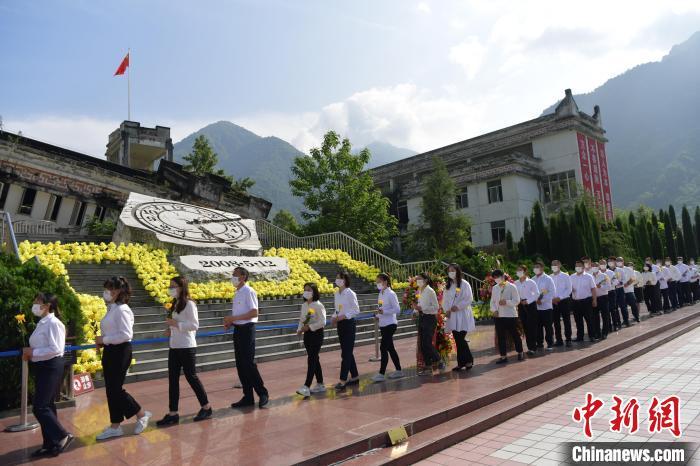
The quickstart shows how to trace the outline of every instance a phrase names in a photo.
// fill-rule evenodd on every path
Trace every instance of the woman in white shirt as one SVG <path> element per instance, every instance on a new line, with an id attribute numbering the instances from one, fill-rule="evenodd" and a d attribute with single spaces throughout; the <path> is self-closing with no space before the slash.
<path id="1" fill-rule="evenodd" d="M 134 316 L 128 304 L 131 294 L 131 288 L 125 277 L 112 277 L 104 283 L 103 298 L 107 304 L 107 312 L 100 323 L 101 335 L 96 337 L 96 346 L 103 349 L 102 354 L 103 373 L 111 425 L 96 437 L 97 440 L 105 440 L 110 438 L 122 436 L 121 422 L 136 415 L 137 419 L 134 434 L 141 434 L 146 428 L 151 415 L 150 411 L 144 411 L 136 401 L 123 387 L 126 374 L 131 364 L 132 356 L 132 344 Z"/>
<path id="2" fill-rule="evenodd" d="M 199 327 L 197 305 L 190 298 L 187 278 L 178 276 L 171 279 L 168 291 L 170 297 L 174 299 L 169 316 L 166 320 L 167 327 L 165 333 L 169 338 L 168 368 L 169 380 L 169 412 L 160 420 L 156 422 L 157 426 L 167 426 L 179 423 L 178 407 L 179 403 L 179 381 L 181 372 L 184 371 L 186 379 L 196 396 L 200 405 L 200 410 L 193 420 L 196 422 L 211 418 L 212 412 L 205 389 L 196 373 L 196 332 Z"/>
<path id="3" fill-rule="evenodd" d="M 371 378 L 375 382 L 384 382 L 389 356 L 396 370 L 390 374 L 388 377 L 394 379 L 403 377 L 399 356 L 395 348 L 393 340 L 393 336 L 397 329 L 398 323 L 397 316 L 401 311 L 397 295 L 391 287 L 391 279 L 389 275 L 381 272 L 376 278 L 376 284 L 379 291 L 378 298 L 378 304 L 376 315 L 381 335 L 380 351 L 381 353 L 380 371 Z"/>
<path id="4" fill-rule="evenodd" d="M 417 302 L 413 304 L 414 313 L 418 313 L 419 325 L 419 340 L 424 362 L 426 368 L 437 365 L 440 370 L 444 369 L 444 363 L 441 359 L 440 355 L 433 344 L 433 339 L 437 325 L 437 314 L 439 310 L 439 305 L 435 291 L 431 287 L 431 281 L 428 273 L 422 273 L 416 277 L 416 282 L 418 286 L 417 296 L 418 296 Z M 423 370 L 417 375 L 431 375 L 433 371 Z"/>
<path id="5" fill-rule="evenodd" d="M 657 308 L 655 296 L 657 287 L 657 277 L 655 272 L 653 271 L 651 262 L 649 261 L 644 263 L 642 272 L 637 280 L 637 284 L 641 287 L 643 287 L 643 298 L 648 311 L 651 314 L 661 313 L 661 309 Z"/>
<path id="6" fill-rule="evenodd" d="M 350 278 L 348 273 L 340 271 L 336 276 L 335 283 L 339 290 L 335 293 L 335 310 L 331 322 L 333 326 L 337 326 L 337 331 L 341 349 L 341 358 L 340 379 L 339 383 L 335 385 L 336 390 L 342 390 L 348 385 L 359 384 L 359 375 L 354 356 L 354 346 L 356 335 L 356 325 L 355 316 L 359 314 L 359 306 L 355 292 L 350 289 Z"/>
<path id="7" fill-rule="evenodd" d="M 297 335 L 303 334 L 303 340 L 305 348 L 307 352 L 307 371 L 305 383 L 301 388 L 297 390 L 297 393 L 305 397 L 309 397 L 312 393 L 322 393 L 326 391 L 323 379 L 323 375 L 319 355 L 324 339 L 324 328 L 326 321 L 326 311 L 324 306 L 320 301 L 320 293 L 316 283 L 305 283 L 303 295 L 304 301 L 301 307 L 301 312 L 297 331 Z M 311 387 L 314 376 L 316 379 L 316 385 Z"/>
<path id="8" fill-rule="evenodd" d="M 447 329 L 451 331 L 457 347 L 457 365 L 452 371 L 468 370 L 473 366 L 473 356 L 470 351 L 466 337 L 467 333 L 475 330 L 475 323 L 471 307 L 473 296 L 471 286 L 467 281 L 463 279 L 463 274 L 460 266 L 456 264 L 449 264 L 447 272 L 448 277 L 446 289 L 443 295 L 443 307 L 446 311 L 447 319 Z"/>
<path id="9" fill-rule="evenodd" d="M 42 447 L 33 453 L 32 457 L 51 456 L 56 457 L 69 446 L 74 437 L 66 431 L 57 418 L 55 403 L 55 396 L 58 391 L 64 371 L 65 325 L 59 319 L 58 299 L 53 295 L 46 293 L 39 293 L 35 298 L 32 308 L 32 313 L 40 319 L 29 339 L 29 347 L 23 348 L 23 359 L 32 362 L 35 370 L 35 392 L 32 405 L 34 414 L 41 427 L 43 442 Z"/>

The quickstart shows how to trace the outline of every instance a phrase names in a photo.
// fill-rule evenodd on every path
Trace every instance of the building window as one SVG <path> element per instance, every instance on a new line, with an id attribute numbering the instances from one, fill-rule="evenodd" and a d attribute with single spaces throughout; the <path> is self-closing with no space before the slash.
<path id="1" fill-rule="evenodd" d="M 397 204 L 397 211 L 398 223 L 403 225 L 408 224 L 409 219 L 408 214 L 407 200 L 400 200 Z"/>
<path id="2" fill-rule="evenodd" d="M 70 221 L 70 225 L 78 226 L 82 226 L 84 219 L 87 203 L 80 201 L 76 201 L 73 210 Z"/>
<path id="3" fill-rule="evenodd" d="M 20 205 L 18 209 L 18 214 L 31 215 L 36 196 L 37 190 L 30 188 L 25 188 L 22 197 Z"/>
<path id="4" fill-rule="evenodd" d="M 505 220 L 499 221 L 491 222 L 491 226 L 492 244 L 499 244 L 505 242 L 506 238 L 506 231 Z"/>
<path id="5" fill-rule="evenodd" d="M 489 203 L 503 202 L 503 197 L 501 180 L 488 181 L 487 185 L 488 195 L 488 199 Z"/>
<path id="6" fill-rule="evenodd" d="M 467 188 L 465 187 L 463 190 L 456 195 L 456 209 L 464 209 L 469 207 L 468 198 Z"/>
<path id="7" fill-rule="evenodd" d="M 97 205 L 95 211 L 93 215 L 95 217 L 100 221 L 104 221 L 105 218 L 108 210 L 107 208 Z"/>
<path id="8" fill-rule="evenodd" d="M 577 198 L 577 186 L 574 170 L 567 171 L 549 175 L 544 183 L 543 191 L 545 203 L 554 202 Z"/>
<path id="9" fill-rule="evenodd" d="M 56 221 L 59 213 L 62 202 L 62 196 L 55 195 L 51 195 L 47 208 L 45 215 L 45 220 Z"/>
<path id="10" fill-rule="evenodd" d="M 7 198 L 10 186 L 10 185 L 11 184 L 7 183 L 0 182 L 0 209 L 3 209 Z"/>

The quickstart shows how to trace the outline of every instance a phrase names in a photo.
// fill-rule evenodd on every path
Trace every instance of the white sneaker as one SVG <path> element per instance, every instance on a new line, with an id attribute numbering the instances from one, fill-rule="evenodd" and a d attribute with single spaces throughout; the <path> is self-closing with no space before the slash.
<path id="1" fill-rule="evenodd" d="M 385 377 L 383 374 L 379 373 L 378 373 L 373 376 L 372 376 L 371 380 L 376 383 L 384 382 L 385 381 Z"/>
<path id="2" fill-rule="evenodd" d="M 311 392 L 308 386 L 304 385 L 303 386 L 299 388 L 296 392 L 298 394 L 304 397 L 309 397 L 311 393 Z"/>
<path id="3" fill-rule="evenodd" d="M 96 440 L 106 440 L 110 438 L 119 437 L 124 435 L 123 431 L 121 427 L 113 428 L 109 426 L 104 429 L 104 431 L 96 436 Z"/>
<path id="4" fill-rule="evenodd" d="M 402 378 L 405 376 L 403 372 L 404 371 L 398 370 L 400 371 L 395 371 L 391 373 L 388 377 L 391 379 L 395 379 Z"/>
<path id="5" fill-rule="evenodd" d="M 317 383 L 314 387 L 310 389 L 310 392 L 313 393 L 324 393 L 326 392 L 326 388 L 324 384 L 321 384 Z"/>
<path id="6" fill-rule="evenodd" d="M 136 425 L 134 430 L 134 434 L 136 435 L 140 434 L 147 428 L 149 420 L 152 415 L 152 413 L 146 410 L 144 416 L 138 419 L 137 420 Z"/>

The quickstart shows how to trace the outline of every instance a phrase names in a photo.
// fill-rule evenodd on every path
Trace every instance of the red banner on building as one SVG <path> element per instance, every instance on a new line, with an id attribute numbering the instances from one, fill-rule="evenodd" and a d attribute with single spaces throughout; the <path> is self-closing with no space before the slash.
<path id="1" fill-rule="evenodd" d="M 596 203 L 599 208 L 603 208 L 604 203 L 603 200 L 603 194 L 601 182 L 601 177 L 599 169 L 599 162 L 597 150 L 597 141 L 592 138 L 588 137 L 587 140 L 589 159 L 591 170 L 593 193 Z"/>
<path id="2" fill-rule="evenodd" d="M 608 171 L 608 166 L 604 142 L 597 141 L 597 148 L 599 164 L 599 168 L 601 177 L 601 182 L 605 207 L 606 218 L 611 221 L 613 217 L 613 207 L 611 193 L 611 189 Z"/>
<path id="3" fill-rule="evenodd" d="M 581 175 L 582 179 L 582 183 L 586 192 L 592 193 L 592 182 L 589 158 L 588 153 L 586 138 L 583 134 L 577 132 L 577 137 L 580 161 Z"/>

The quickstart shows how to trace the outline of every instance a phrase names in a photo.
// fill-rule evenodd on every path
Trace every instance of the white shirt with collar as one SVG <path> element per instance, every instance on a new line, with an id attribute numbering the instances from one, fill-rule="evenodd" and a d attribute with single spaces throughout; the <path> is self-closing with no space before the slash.
<path id="1" fill-rule="evenodd" d="M 650 271 L 645 271 L 641 273 L 640 284 L 640 286 L 646 286 L 648 285 L 655 286 L 657 282 L 656 274 L 654 272 Z"/>
<path id="2" fill-rule="evenodd" d="M 520 301 L 520 297 L 517 288 L 514 284 L 504 280 L 500 285 L 494 285 L 492 288 L 492 294 L 490 303 L 490 307 L 493 312 L 498 312 L 498 318 L 513 318 L 517 317 L 517 307 Z M 505 300 L 506 305 L 500 305 L 499 303 L 501 299 Z"/>
<path id="3" fill-rule="evenodd" d="M 689 282 L 690 276 L 690 270 L 688 266 L 684 263 L 681 263 L 676 265 L 677 270 L 680 274 L 680 282 L 683 283 Z"/>
<path id="4" fill-rule="evenodd" d="M 635 288 L 639 288 L 643 287 L 642 280 L 642 272 L 635 270 L 634 269 L 635 282 L 634 286 Z"/>
<path id="5" fill-rule="evenodd" d="M 593 297 L 592 296 L 592 291 L 595 287 L 595 282 L 591 274 L 583 272 L 580 274 L 576 273 L 571 275 L 572 287 L 572 298 L 575 300 L 581 300 Z"/>
<path id="6" fill-rule="evenodd" d="M 608 268 L 607 268 L 605 272 L 606 274 L 609 278 L 610 288 L 610 292 L 614 292 L 616 287 L 619 283 L 619 279 L 617 278 L 617 274 L 612 269 Z"/>
<path id="7" fill-rule="evenodd" d="M 378 309 L 382 309 L 382 313 L 377 315 L 379 326 L 383 327 L 394 324 L 398 324 L 397 316 L 401 311 L 397 295 L 392 288 L 383 288 L 378 294 Z"/>
<path id="8" fill-rule="evenodd" d="M 700 279 L 700 275 L 698 265 L 693 263 L 689 265 L 690 271 L 690 281 L 693 282 L 698 282 Z"/>
<path id="9" fill-rule="evenodd" d="M 655 275 L 657 276 L 657 281 L 660 285 L 660 289 L 667 289 L 668 285 L 667 280 L 671 273 L 667 273 L 665 267 L 657 265 L 658 271 L 659 272 Z"/>
<path id="10" fill-rule="evenodd" d="M 623 266 L 623 278 L 622 282 L 624 287 L 624 293 L 634 293 L 634 287 L 636 280 L 635 276 L 635 272 L 633 268 L 628 266 Z M 624 286 L 630 279 L 633 282 L 628 286 Z"/>
<path id="11" fill-rule="evenodd" d="M 336 291 L 334 298 L 334 316 L 344 315 L 346 319 L 351 319 L 360 313 L 359 305 L 356 294 L 351 288 L 345 288 L 342 292 Z"/>
<path id="12" fill-rule="evenodd" d="M 177 323 L 176 327 L 169 326 L 170 334 L 169 347 L 174 349 L 187 348 L 194 348 L 197 346 L 196 339 L 196 332 L 199 328 L 198 313 L 197 307 L 193 300 L 188 300 L 183 310 L 179 312 L 175 312 L 173 307 L 172 317 Z"/>
<path id="13" fill-rule="evenodd" d="M 253 309 L 258 309 L 259 311 L 257 294 L 253 288 L 246 283 L 236 291 L 233 298 L 232 311 L 231 315 L 235 317 L 236 316 L 243 315 L 249 312 Z M 250 323 L 258 323 L 258 316 L 252 318 L 237 320 L 232 323 L 235 325 L 244 325 Z"/>
<path id="14" fill-rule="evenodd" d="M 435 291 L 427 284 L 423 289 L 418 291 L 419 295 L 418 303 L 421 307 L 421 312 L 424 314 L 436 315 L 439 309 L 439 303 Z"/>
<path id="15" fill-rule="evenodd" d="M 596 291 L 597 296 L 606 296 L 612 288 L 609 275 L 605 272 L 598 269 L 593 275 L 597 290 Z"/>
<path id="16" fill-rule="evenodd" d="M 554 282 L 556 290 L 556 297 L 562 300 L 566 299 L 571 297 L 572 287 L 570 276 L 565 272 L 560 271 L 552 274 L 551 273 L 551 277 Z"/>
<path id="17" fill-rule="evenodd" d="M 64 325 L 53 313 L 49 313 L 39 321 L 36 326 L 29 339 L 29 345 L 32 349 L 32 362 L 46 361 L 56 357 L 63 356 L 65 347 L 65 338 L 66 334 Z"/>
<path id="18" fill-rule="evenodd" d="M 519 277 L 515 282 L 515 285 L 518 291 L 521 300 L 527 300 L 527 304 L 530 304 L 536 301 L 540 293 L 536 283 L 529 277 L 522 281 Z"/>
<path id="19" fill-rule="evenodd" d="M 533 280 L 536 284 L 540 294 L 541 298 L 540 303 L 536 305 L 538 310 L 548 310 L 553 309 L 553 305 L 552 301 L 556 294 L 556 285 L 552 278 L 545 273 L 534 276 Z"/>
<path id="20" fill-rule="evenodd" d="M 306 300 L 301 306 L 300 320 L 298 326 L 298 332 L 302 329 L 307 318 L 310 309 L 315 312 L 310 316 L 308 323 L 309 329 L 312 331 L 316 331 L 324 328 L 326 321 L 326 310 L 324 305 L 319 301 L 314 301 L 309 304 Z"/>
<path id="21" fill-rule="evenodd" d="M 131 341 L 133 337 L 133 332 L 134 318 L 132 310 L 127 304 L 119 303 L 109 303 L 107 312 L 100 323 L 102 339 L 105 345 L 116 345 Z"/>
<path id="22" fill-rule="evenodd" d="M 679 270 L 675 265 L 672 264 L 668 266 L 667 267 L 670 272 L 670 281 L 679 282 L 681 279 L 681 274 Z"/>

